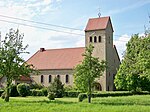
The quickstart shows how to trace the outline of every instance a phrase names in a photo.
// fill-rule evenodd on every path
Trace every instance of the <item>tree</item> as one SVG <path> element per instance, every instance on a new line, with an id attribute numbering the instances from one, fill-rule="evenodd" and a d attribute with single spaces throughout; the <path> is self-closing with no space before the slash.
<path id="1" fill-rule="evenodd" d="M 88 101 L 90 104 L 91 100 L 92 86 L 94 82 L 95 78 L 96 78 L 100 77 L 105 69 L 106 65 L 105 61 L 101 61 L 101 63 L 98 58 L 92 56 L 92 54 L 94 47 L 91 45 L 90 44 L 88 48 L 87 46 L 84 55 L 83 53 L 84 58 L 81 64 L 78 64 L 75 69 L 75 84 L 79 90 L 81 90 L 83 92 L 87 92 L 88 96 Z"/>
<path id="2" fill-rule="evenodd" d="M 50 86 L 48 88 L 48 92 L 51 93 L 51 92 L 54 93 L 56 98 L 60 98 L 63 97 L 64 91 L 64 86 L 61 81 L 60 81 L 58 77 L 55 77 L 54 80 L 54 82 L 50 84 Z"/>
<path id="3" fill-rule="evenodd" d="M 138 92 L 139 90 L 150 91 L 150 56 L 150 35 L 143 38 L 137 34 L 133 36 L 132 36 L 131 40 L 130 40 L 126 46 L 127 46 L 126 52 L 125 53 L 124 58 L 116 75 L 115 80 L 115 85 L 117 89 L 130 90 L 128 91 Z"/>
<path id="4" fill-rule="evenodd" d="M 17 79 L 20 78 L 21 75 L 25 76 L 29 76 L 29 73 L 36 71 L 32 65 L 28 65 L 25 61 L 21 56 L 21 54 L 25 53 L 29 53 L 25 51 L 28 46 L 27 44 L 24 48 L 23 45 L 23 36 L 25 35 L 19 34 L 19 30 L 16 30 L 10 29 L 9 33 L 6 34 L 5 39 L 1 42 L 0 51 L 0 76 L 5 77 L 7 78 L 6 85 L 6 90 L 5 101 L 8 102 L 9 102 L 9 98 L 10 94 L 9 92 L 12 81 Z"/>

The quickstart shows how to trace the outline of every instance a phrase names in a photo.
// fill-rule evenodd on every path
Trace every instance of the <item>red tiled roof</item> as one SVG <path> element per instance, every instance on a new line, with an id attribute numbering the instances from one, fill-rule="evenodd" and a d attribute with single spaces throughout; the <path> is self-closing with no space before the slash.
<path id="1" fill-rule="evenodd" d="M 20 76 L 20 81 L 31 81 L 31 78 L 29 77 L 24 76 Z"/>
<path id="2" fill-rule="evenodd" d="M 32 57 L 27 60 L 28 65 L 29 64 L 33 64 L 34 67 L 35 65 L 35 68 L 39 70 L 52 69 L 72 69 L 83 60 L 84 57 L 82 55 L 84 52 L 85 48 L 83 47 L 79 48 L 72 48 L 56 49 L 50 49 L 48 50 L 42 49 L 36 52 Z M 42 50 L 44 51 L 41 51 Z"/>
<path id="3" fill-rule="evenodd" d="M 108 17 L 92 18 L 90 19 L 89 20 L 85 29 L 85 31 L 90 31 L 95 30 L 106 29 L 108 22 L 110 19 L 109 15 Z"/>

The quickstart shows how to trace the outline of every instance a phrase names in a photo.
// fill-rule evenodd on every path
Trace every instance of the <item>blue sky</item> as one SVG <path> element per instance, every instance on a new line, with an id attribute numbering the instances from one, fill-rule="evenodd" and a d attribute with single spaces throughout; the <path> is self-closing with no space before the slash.
<path id="1" fill-rule="evenodd" d="M 146 26 L 150 25 L 148 23 L 149 19 L 148 16 L 148 12 L 150 15 L 150 0 L 18 0 L 0 0 L 0 25 L 0 30 L 2 34 L 2 40 L 10 28 L 15 28 L 13 29 L 19 28 L 21 33 L 24 33 L 25 37 L 24 38 L 24 44 L 29 44 L 28 50 L 30 53 L 30 55 L 24 55 L 24 58 L 27 59 L 36 52 L 39 48 L 44 47 L 47 49 L 55 48 L 78 47 L 84 46 L 84 36 L 63 33 L 59 32 L 55 32 L 50 30 L 39 29 L 34 27 L 30 27 L 21 25 L 19 23 L 41 27 L 52 29 L 56 29 L 61 31 L 65 31 L 84 35 L 84 29 L 86 25 L 89 18 L 98 17 L 99 7 L 101 11 L 101 16 L 110 16 L 111 18 L 114 29 L 114 43 L 117 47 L 120 57 L 122 57 L 122 54 L 125 49 L 125 44 L 130 38 L 132 34 L 138 33 L 143 36 L 144 30 L 144 25 Z M 61 28 L 50 26 L 41 25 L 29 22 L 2 17 L 1 15 L 19 18 L 35 21 L 58 25 L 75 28 L 78 29 L 82 29 L 82 31 L 77 31 Z M 16 22 L 19 24 L 14 24 L 1 21 L 4 20 Z"/>

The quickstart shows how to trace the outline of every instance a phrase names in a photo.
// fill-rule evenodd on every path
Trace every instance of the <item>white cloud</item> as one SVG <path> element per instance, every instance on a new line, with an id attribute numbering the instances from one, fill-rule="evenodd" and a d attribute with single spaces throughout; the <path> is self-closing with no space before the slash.
<path id="1" fill-rule="evenodd" d="M 5 22 L 2 22 L 1 20 L 11 21 L 15 22 L 20 23 L 37 26 L 37 24 L 35 24 L 19 20 L 8 18 L 0 16 L 0 31 L 2 32 L 2 39 L 4 39 L 5 34 L 10 30 L 8 29 L 13 28 L 15 29 L 19 28 L 20 31 L 25 34 L 24 39 L 24 44 L 29 44 L 29 48 L 28 49 L 31 54 L 29 55 L 25 55 L 24 58 L 26 59 L 30 57 L 34 53 L 41 47 L 50 48 L 58 48 L 63 47 L 64 43 L 66 43 L 66 41 L 54 40 L 56 39 L 51 40 L 51 38 L 54 38 L 60 36 L 60 38 L 63 37 L 67 37 L 69 40 L 69 35 L 63 33 L 53 32 L 49 30 L 44 30 L 36 28 L 29 27 L 27 26 L 23 26 L 18 24 L 14 24 Z M 2 15 L 12 17 L 25 19 L 30 20 L 34 20 L 32 19 L 37 17 L 35 16 L 41 16 L 41 15 L 55 10 L 55 8 L 52 8 L 53 2 L 61 2 L 57 0 L 22 0 L 18 1 L 12 0 L 1 0 L 0 3 L 0 15 Z"/>
<path id="2" fill-rule="evenodd" d="M 114 40 L 114 46 L 115 44 L 120 58 L 122 61 L 124 51 L 126 50 L 126 45 L 129 40 L 130 40 L 131 36 L 130 36 L 126 34 L 125 34 L 121 36 L 116 40 Z"/>

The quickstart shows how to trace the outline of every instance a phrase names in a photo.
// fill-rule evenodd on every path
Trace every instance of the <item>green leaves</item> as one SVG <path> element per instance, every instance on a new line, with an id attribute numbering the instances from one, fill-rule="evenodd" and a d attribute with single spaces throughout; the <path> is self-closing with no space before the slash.
<path id="1" fill-rule="evenodd" d="M 105 69 L 106 65 L 106 62 L 104 61 L 100 62 L 98 58 L 93 57 L 92 54 L 94 47 L 91 45 L 88 46 L 90 47 L 86 47 L 85 53 L 82 55 L 85 57 L 81 64 L 80 64 L 76 66 L 74 75 L 75 79 L 75 83 L 78 89 L 84 92 L 87 92 L 88 90 L 88 84 L 89 78 L 90 80 L 91 86 L 94 81 L 96 77 L 97 78 L 100 77 Z"/>
<path id="2" fill-rule="evenodd" d="M 32 65 L 28 65 L 25 61 L 20 55 L 23 53 L 28 53 L 25 51 L 28 45 L 27 44 L 24 48 L 23 45 L 23 35 L 21 34 L 19 34 L 19 30 L 16 31 L 12 29 L 10 29 L 9 33 L 6 34 L 5 38 L 2 42 L 0 48 L 0 76 L 4 77 L 4 75 L 7 79 L 7 85 L 8 85 L 7 89 L 10 89 L 9 88 L 9 86 L 12 82 L 12 80 L 14 80 L 18 79 L 21 75 L 28 76 L 33 72 L 36 72 L 36 70 L 34 70 Z M 9 92 L 7 93 L 8 95 L 6 96 L 9 97 L 9 96 Z M 8 101 L 9 101 L 9 99 L 8 97 Z"/>
<path id="3" fill-rule="evenodd" d="M 137 34 L 133 36 L 132 37 L 126 46 L 127 46 L 126 52 L 125 53 L 124 58 L 121 65 L 120 66 L 119 70 L 115 78 L 115 84 L 117 89 L 122 89 L 136 91 L 140 89 L 145 91 L 146 90 L 150 91 L 149 87 L 146 85 L 150 85 L 150 78 L 149 80 L 150 74 L 150 46 L 150 35 L 144 38 L 138 36 L 138 34 Z"/>

